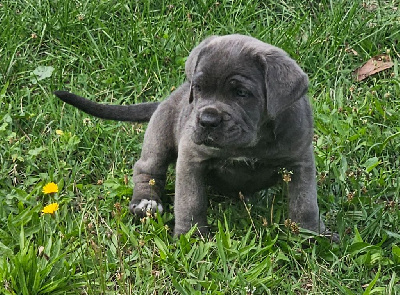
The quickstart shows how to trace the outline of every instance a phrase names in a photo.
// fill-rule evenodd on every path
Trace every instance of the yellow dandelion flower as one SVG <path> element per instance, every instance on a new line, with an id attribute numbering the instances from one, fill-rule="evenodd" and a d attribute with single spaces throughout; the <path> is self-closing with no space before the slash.
<path id="1" fill-rule="evenodd" d="M 51 204 L 50 204 L 44 207 L 42 211 L 42 214 L 54 214 L 59 208 L 59 207 L 58 203 L 53 203 Z"/>
<path id="2" fill-rule="evenodd" d="M 56 130 L 56 134 L 61 136 L 62 135 L 65 133 L 61 130 Z"/>
<path id="3" fill-rule="evenodd" d="M 154 179 L 150 179 L 149 181 L 149 185 L 152 186 L 154 186 L 156 182 L 155 181 Z"/>
<path id="4" fill-rule="evenodd" d="M 51 182 L 47 184 L 43 187 L 42 193 L 43 192 L 45 194 L 58 193 L 58 188 L 57 184 L 53 183 L 55 182 Z"/>

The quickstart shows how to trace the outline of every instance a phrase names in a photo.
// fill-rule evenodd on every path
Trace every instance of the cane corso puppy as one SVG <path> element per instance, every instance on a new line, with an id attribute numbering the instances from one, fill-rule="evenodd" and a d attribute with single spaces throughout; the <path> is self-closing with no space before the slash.
<path id="1" fill-rule="evenodd" d="M 135 184 L 129 210 L 137 215 L 164 211 L 159 198 L 164 190 L 168 165 L 176 161 L 176 178 L 174 208 L 175 214 L 175 235 L 186 233 L 195 223 L 201 233 L 207 233 L 207 186 L 211 187 L 223 194 L 238 195 L 240 191 L 245 196 L 270 187 L 283 177 L 279 174 L 283 168 L 291 172 L 291 180 L 288 184 L 289 218 L 301 227 L 321 234 L 326 229 L 321 220 L 317 203 L 316 176 L 312 142 L 313 136 L 313 121 L 311 109 L 306 93 L 308 88 L 308 77 L 297 64 L 283 50 L 248 36 L 238 35 L 211 36 L 199 44 L 190 54 L 185 65 L 186 81 L 163 102 L 119 106 L 101 105 L 65 91 L 56 91 L 55 96 L 91 115 L 106 119 L 141 122 L 149 120 L 140 159 L 135 163 L 133 179 Z"/>

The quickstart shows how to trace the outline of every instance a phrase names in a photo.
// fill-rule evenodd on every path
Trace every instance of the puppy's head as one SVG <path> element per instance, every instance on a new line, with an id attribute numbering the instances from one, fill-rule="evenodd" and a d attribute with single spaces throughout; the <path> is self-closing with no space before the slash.
<path id="1" fill-rule="evenodd" d="M 296 63 L 283 50 L 260 41 L 251 37 L 239 35 L 229 35 L 219 37 L 213 36 L 205 40 L 192 51 L 187 61 L 185 71 L 191 87 L 189 102 L 194 104 L 195 118 L 195 124 L 192 138 L 195 143 L 219 148 L 230 147 L 248 147 L 255 146 L 262 135 L 262 125 L 274 120 L 280 114 L 306 93 L 308 86 L 308 80 L 307 76 Z"/>

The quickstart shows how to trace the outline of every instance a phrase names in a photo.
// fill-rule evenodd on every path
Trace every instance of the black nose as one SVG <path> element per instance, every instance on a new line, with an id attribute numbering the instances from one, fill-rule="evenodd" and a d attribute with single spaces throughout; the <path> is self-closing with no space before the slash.
<path id="1" fill-rule="evenodd" d="M 222 121 L 222 117 L 220 113 L 214 108 L 205 108 L 207 109 L 203 109 L 198 118 L 199 123 L 201 127 L 208 128 L 214 128 L 219 126 Z"/>

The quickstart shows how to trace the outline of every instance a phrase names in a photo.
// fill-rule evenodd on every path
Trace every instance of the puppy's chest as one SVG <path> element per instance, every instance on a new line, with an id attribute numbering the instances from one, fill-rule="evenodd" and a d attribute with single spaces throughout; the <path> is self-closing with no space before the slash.
<path id="1" fill-rule="evenodd" d="M 224 173 L 230 172 L 231 173 L 235 173 L 235 171 L 249 172 L 254 172 L 262 170 L 274 170 L 274 168 L 268 163 L 257 158 L 245 157 L 230 157 L 232 158 L 222 159 L 215 162 L 212 168 Z"/>
<path id="2" fill-rule="evenodd" d="M 236 157 L 220 160 L 215 162 L 209 166 L 209 173 L 207 173 L 206 177 L 209 183 L 219 189 L 222 187 L 222 191 L 228 191 L 226 190 L 247 192 L 248 191 L 254 192 L 267 187 L 274 185 L 279 177 L 279 168 L 273 164 L 256 158 L 244 157 Z"/>
<path id="3" fill-rule="evenodd" d="M 255 169 L 256 166 L 258 166 L 262 165 L 259 159 L 258 158 L 242 157 L 233 157 L 227 159 L 221 160 L 221 167 L 232 167 L 230 168 L 239 167 L 246 167 L 250 169 Z"/>

